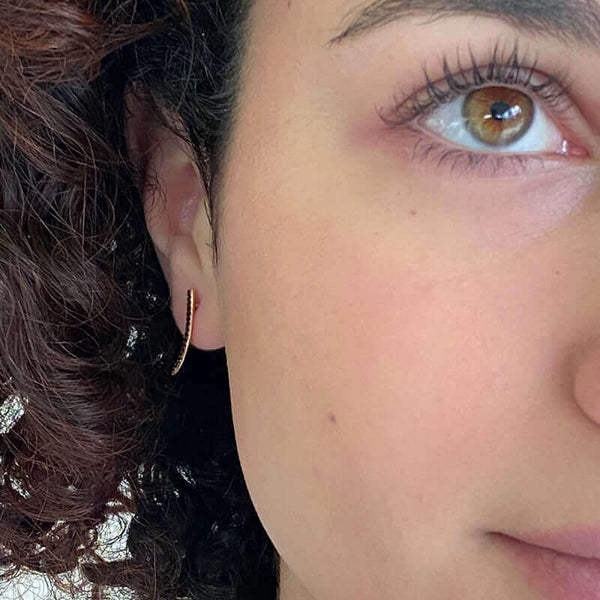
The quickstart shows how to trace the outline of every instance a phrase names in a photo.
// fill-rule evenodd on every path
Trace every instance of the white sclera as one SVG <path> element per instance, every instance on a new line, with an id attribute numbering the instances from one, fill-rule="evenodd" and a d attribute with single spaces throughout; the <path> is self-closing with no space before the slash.
<path id="1" fill-rule="evenodd" d="M 532 123 L 524 135 L 511 144 L 493 146 L 484 143 L 473 135 L 466 126 L 466 120 L 462 113 L 466 95 L 461 95 L 452 101 L 435 109 L 423 123 L 426 127 L 447 139 L 466 149 L 498 154 L 553 153 L 561 153 L 563 149 L 564 136 L 533 97 L 534 108 Z"/>

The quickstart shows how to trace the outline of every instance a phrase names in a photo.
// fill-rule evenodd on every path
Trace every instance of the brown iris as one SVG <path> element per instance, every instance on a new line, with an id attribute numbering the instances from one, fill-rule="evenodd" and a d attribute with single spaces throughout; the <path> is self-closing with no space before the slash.
<path id="1" fill-rule="evenodd" d="M 532 100 L 525 94 L 515 89 L 504 87 L 495 86 L 478 89 L 468 94 L 463 105 L 463 115 L 466 119 L 466 126 L 475 137 L 484 143 L 491 146 L 498 146 L 507 145 L 514 142 L 523 136 L 529 129 L 533 121 L 534 107 Z"/>

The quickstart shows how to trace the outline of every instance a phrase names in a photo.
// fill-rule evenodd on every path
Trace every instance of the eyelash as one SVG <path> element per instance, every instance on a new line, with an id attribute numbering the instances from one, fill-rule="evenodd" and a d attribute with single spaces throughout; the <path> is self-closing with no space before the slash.
<path id="1" fill-rule="evenodd" d="M 418 139 L 414 147 L 413 158 L 423 160 L 437 158 L 438 167 L 451 160 L 451 170 L 482 171 L 493 175 L 500 171 L 505 172 L 507 164 L 524 171 L 529 160 L 536 160 L 543 164 L 544 158 L 539 155 L 517 155 L 475 152 L 457 147 L 452 147 L 449 143 L 439 142 L 415 125 L 439 107 L 488 84 L 515 86 L 528 90 L 554 113 L 561 114 L 573 106 L 569 92 L 570 84 L 568 73 L 558 72 L 548 75 L 536 71 L 537 58 L 532 61 L 525 56 L 521 57 L 517 43 L 505 59 L 497 42 L 488 63 L 482 66 L 469 46 L 470 67 L 463 68 L 460 61 L 460 48 L 457 49 L 458 72 L 452 73 L 447 56 L 442 56 L 443 80 L 433 82 L 426 68 L 423 68 L 425 86 L 401 100 L 394 94 L 391 111 L 383 112 L 377 108 L 377 114 L 391 130 L 404 130 L 416 135 Z M 541 83 L 533 83 L 534 76 L 543 78 Z"/>

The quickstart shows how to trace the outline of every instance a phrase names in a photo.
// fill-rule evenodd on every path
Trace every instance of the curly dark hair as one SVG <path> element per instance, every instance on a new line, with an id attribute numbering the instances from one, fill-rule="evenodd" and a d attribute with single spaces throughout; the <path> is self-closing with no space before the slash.
<path id="1" fill-rule="evenodd" d="M 0 399 L 5 419 L 0 436 L 0 573 L 7 582 L 25 569 L 48 575 L 58 588 L 73 594 L 91 593 L 91 598 L 188 599 L 274 599 L 278 596 L 279 563 L 277 554 L 253 507 L 236 450 L 224 348 L 212 351 L 190 349 L 184 366 L 176 378 L 169 375 L 182 341 L 170 308 L 170 294 L 146 226 L 140 189 L 140 172 L 128 154 L 126 140 L 127 92 L 143 95 L 157 120 L 191 145 L 208 193 L 207 210 L 212 222 L 214 259 L 218 262 L 217 220 L 220 172 L 234 120 L 251 0 L 0 0 L 0 281 Z M 127 532 L 127 558 L 112 562 L 98 555 L 99 528 L 112 516 L 133 513 Z M 63 576 L 78 567 L 86 578 L 85 587 Z M 166 112 L 180 116 L 182 127 L 175 128 Z"/>

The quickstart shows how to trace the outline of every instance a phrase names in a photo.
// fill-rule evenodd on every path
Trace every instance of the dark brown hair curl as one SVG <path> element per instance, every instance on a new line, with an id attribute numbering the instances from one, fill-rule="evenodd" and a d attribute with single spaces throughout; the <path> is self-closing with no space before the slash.
<path id="1" fill-rule="evenodd" d="M 91 589 L 91 598 L 123 598 L 126 591 L 140 600 L 210 599 L 271 600 L 277 595 L 278 569 L 277 555 L 253 508 L 236 452 L 224 349 L 206 353 L 190 348 L 185 365 L 175 380 L 168 375 L 182 341 L 169 307 L 169 291 L 146 229 L 139 185 L 141 175 L 128 156 L 125 135 L 127 91 L 141 89 L 159 122 L 170 128 L 167 111 L 177 114 L 184 126 L 175 132 L 191 144 L 207 188 L 216 260 L 219 178 L 234 118 L 250 0 L 0 0 L 0 363 L 0 399 L 4 421 L 0 429 L 0 572 L 5 583 L 25 569 L 50 575 L 58 587 L 76 596 Z M 98 554 L 99 529 L 111 515 L 133 514 L 127 533 L 127 558 L 110 562 Z M 64 574 L 80 566 L 87 581 L 81 585 L 64 578 Z"/>

